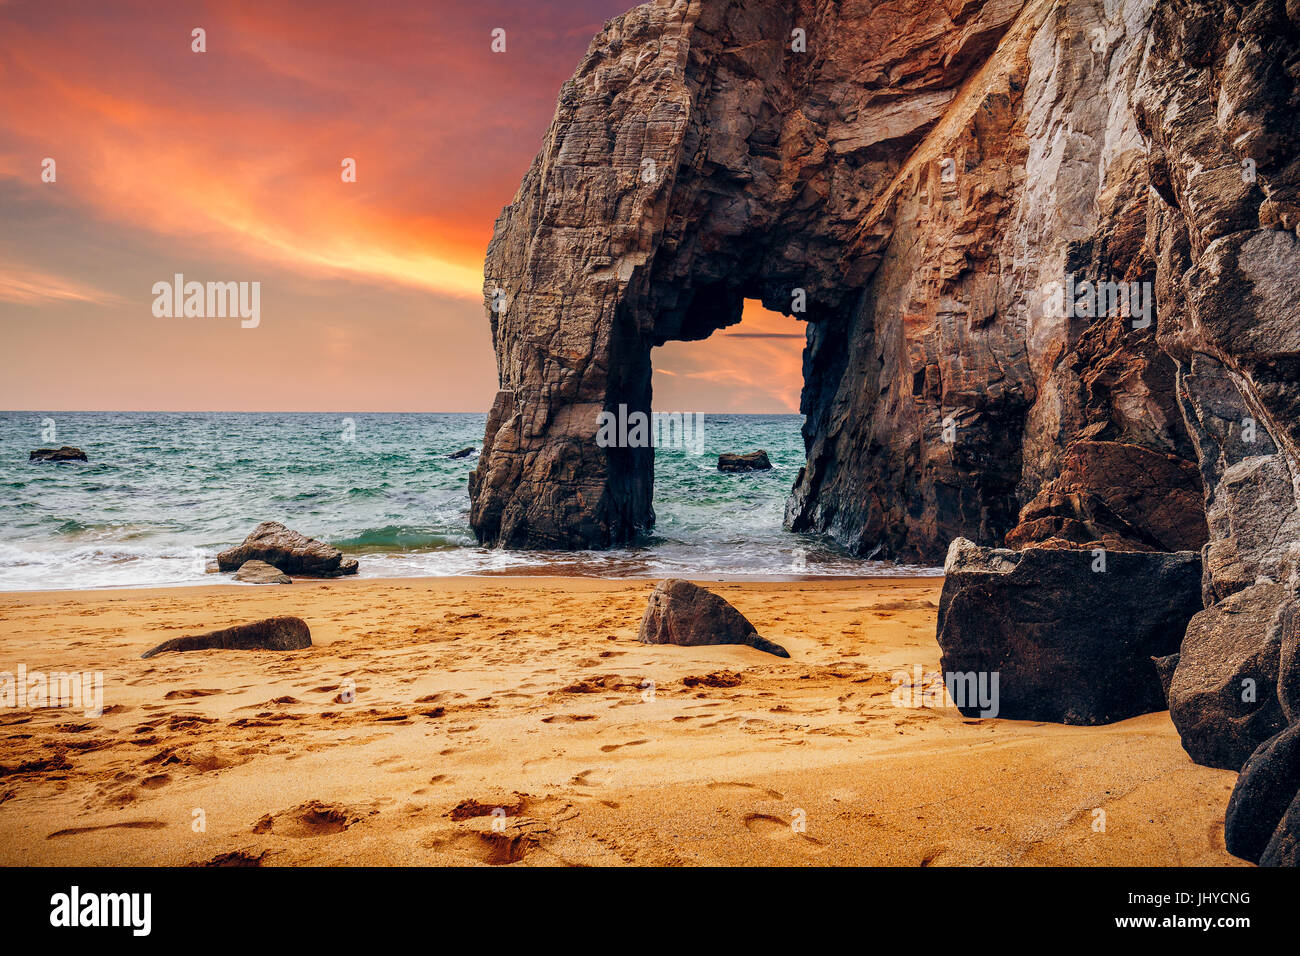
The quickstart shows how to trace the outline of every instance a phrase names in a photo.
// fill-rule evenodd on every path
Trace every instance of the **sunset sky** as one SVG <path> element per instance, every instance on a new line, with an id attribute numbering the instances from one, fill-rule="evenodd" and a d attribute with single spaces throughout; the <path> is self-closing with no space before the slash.
<path id="1" fill-rule="evenodd" d="M 497 215 L 510 199 L 543 139 L 558 91 L 605 20 L 628 9 L 631 0 L 576 0 L 454 3 L 446 0 L 251 2 L 0 0 L 0 408 L 39 410 L 165 410 L 486 411 L 496 388 L 496 372 L 481 297 L 483 256 Z M 798 399 L 802 325 L 751 306 L 742 325 L 702 343 L 675 343 L 655 352 L 655 406 L 662 410 L 795 411 Z M 241 330 L 238 319 L 154 317 L 152 285 L 177 273 L 198 281 L 260 281 L 261 325 Z M 491 52 L 492 29 L 506 29 L 507 52 Z M 341 181 L 343 158 L 356 159 L 357 183 Z M 206 53 L 191 51 L 194 28 L 206 30 Z M 41 181 L 45 158 L 54 159 L 56 182 Z"/>

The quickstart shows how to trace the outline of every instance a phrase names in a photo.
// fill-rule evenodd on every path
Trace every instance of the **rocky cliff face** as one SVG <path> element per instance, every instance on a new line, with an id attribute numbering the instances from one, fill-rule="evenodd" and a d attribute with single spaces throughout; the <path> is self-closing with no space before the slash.
<path id="1" fill-rule="evenodd" d="M 808 321 L 803 406 L 807 459 L 787 506 L 788 528 L 829 532 L 859 553 L 940 563 L 950 541 L 1159 551 L 1207 548 L 1207 597 L 1292 573 L 1300 400 L 1295 121 L 1297 3 L 1163 0 L 904 0 L 876 5 L 803 0 L 654 0 L 607 24 L 562 92 L 543 148 L 496 227 L 484 273 L 501 383 L 471 486 L 473 524 L 482 541 L 528 547 L 600 547 L 626 540 L 652 524 L 653 449 L 601 447 L 596 418 L 605 409 L 651 410 L 651 349 L 669 340 L 697 340 L 738 321 L 743 297 Z M 1094 290 L 1124 295 L 1098 304 Z"/>
<path id="2" fill-rule="evenodd" d="M 1195 447 L 1205 492 L 1209 540 L 1204 552 L 1203 611 L 1191 620 L 1170 689 L 1171 714 L 1191 755 L 1200 762 L 1237 770 L 1256 747 L 1300 716 L 1290 710 L 1300 678 L 1292 666 L 1300 641 L 1296 612 L 1300 562 L 1300 255 L 1300 2 L 1197 2 L 1159 4 L 1151 19 L 1149 49 L 1134 107 L 1148 150 L 1154 194 L 1146 239 L 1157 261 L 1157 294 L 1163 310 L 1158 344 L 1177 364 L 1177 395 Z"/>

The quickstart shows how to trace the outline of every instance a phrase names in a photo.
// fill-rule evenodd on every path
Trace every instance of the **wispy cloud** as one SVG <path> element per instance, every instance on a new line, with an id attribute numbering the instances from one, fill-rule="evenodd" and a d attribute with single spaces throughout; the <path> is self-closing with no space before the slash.
<path id="1" fill-rule="evenodd" d="M 123 300 L 117 295 L 84 285 L 68 278 L 45 274 L 25 268 L 16 268 L 0 264 L 0 301 L 28 305 L 52 302 L 76 302 L 102 306 L 123 304 Z"/>

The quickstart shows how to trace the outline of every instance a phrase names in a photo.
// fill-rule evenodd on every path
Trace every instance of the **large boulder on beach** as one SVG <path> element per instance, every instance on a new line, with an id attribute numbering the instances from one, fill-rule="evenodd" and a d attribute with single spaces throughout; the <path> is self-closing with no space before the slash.
<path id="1" fill-rule="evenodd" d="M 1239 591 L 1195 615 L 1189 623 L 1169 691 L 1169 712 L 1186 750 L 1196 763 L 1237 771 L 1262 743 L 1281 731 L 1286 724 L 1278 696 L 1282 619 L 1289 595 L 1283 585 L 1260 583 Z"/>
<path id="2" fill-rule="evenodd" d="M 303 649 L 312 646 L 308 625 L 300 618 L 289 616 L 280 616 L 191 636 L 180 637 L 164 642 L 144 653 L 141 658 L 150 658 L 162 653 L 210 649 L 244 650 L 259 649 L 282 651 Z"/>
<path id="3" fill-rule="evenodd" d="M 291 578 L 274 566 L 259 560 L 246 561 L 235 573 L 234 579 L 243 583 L 260 584 L 285 584 L 292 583 Z"/>
<path id="4" fill-rule="evenodd" d="M 742 644 L 782 657 L 790 657 L 784 648 L 758 635 L 753 625 L 730 602 L 686 580 L 670 579 L 661 583 L 652 594 L 639 628 L 638 641 L 650 644 L 673 644 L 687 646 Z"/>
<path id="5" fill-rule="evenodd" d="M 291 530 L 278 522 L 263 522 L 257 526 L 241 545 L 219 553 L 217 557 L 219 569 L 224 572 L 235 571 L 249 560 L 260 560 L 272 565 L 286 574 L 313 577 L 335 577 L 357 573 L 358 565 L 356 559 L 346 558 L 337 548 Z"/>
<path id="6" fill-rule="evenodd" d="M 1258 863 L 1289 807 L 1300 791 L 1300 724 L 1295 724 L 1264 743 L 1253 753 L 1243 766 L 1231 796 L 1225 816 L 1225 842 L 1227 850 L 1235 856 Z"/>
<path id="7" fill-rule="evenodd" d="M 996 674 L 998 717 L 1077 724 L 1103 724 L 1165 708 L 1159 672 L 1153 660 L 1176 653 L 1188 621 L 1200 608 L 1201 560 L 1196 552 L 1101 552 L 1036 548 L 1017 551 L 981 547 L 960 537 L 950 545 L 939 610 L 938 635 L 946 684 L 965 686 L 965 677 L 952 681 L 953 675 L 985 675 L 988 687 Z M 960 711 L 977 717 L 987 708 L 981 702 L 956 700 Z"/>
<path id="8" fill-rule="evenodd" d="M 48 461 L 52 462 L 75 461 L 80 461 L 84 462 L 88 460 L 86 454 L 79 448 L 71 446 L 63 446 L 57 449 L 47 448 L 33 450 L 29 454 L 29 461 Z"/>
<path id="9" fill-rule="evenodd" d="M 761 449 L 755 452 L 744 454 L 724 453 L 719 456 L 718 463 L 718 470 L 727 473 L 739 473 L 763 470 L 770 470 L 772 466 L 765 450 Z"/>

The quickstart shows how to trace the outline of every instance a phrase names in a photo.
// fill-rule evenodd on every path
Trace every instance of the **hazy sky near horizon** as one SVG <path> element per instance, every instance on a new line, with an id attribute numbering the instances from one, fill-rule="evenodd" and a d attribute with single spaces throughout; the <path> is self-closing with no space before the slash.
<path id="1" fill-rule="evenodd" d="M 631 0 L 578 0 L 453 3 L 448 0 L 187 2 L 0 0 L 0 408 L 38 410 L 226 410 L 485 411 L 496 389 L 496 373 L 481 295 L 483 258 L 493 225 L 543 141 L 558 91 L 605 20 L 631 7 Z M 795 411 L 800 383 L 801 324 L 750 305 L 742 326 L 701 343 L 674 343 L 654 353 L 658 410 Z M 261 282 L 260 325 L 244 330 L 237 318 L 155 318 L 153 285 L 178 273 L 188 280 Z M 345 156 L 356 160 L 357 182 L 345 184 L 339 174 Z M 493 54 L 491 30 L 506 29 L 507 51 Z M 206 53 L 191 51 L 195 27 L 206 30 Z M 41 181 L 45 158 L 55 160 L 55 182 Z"/>

